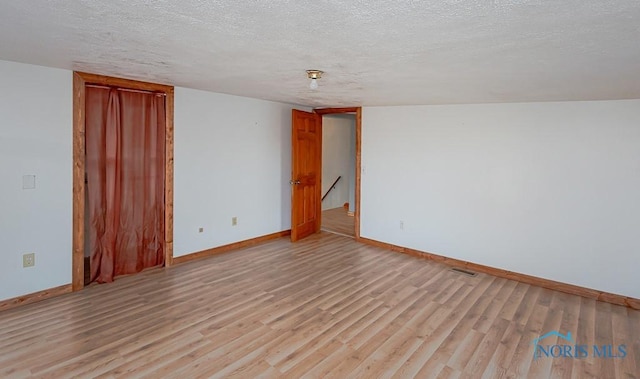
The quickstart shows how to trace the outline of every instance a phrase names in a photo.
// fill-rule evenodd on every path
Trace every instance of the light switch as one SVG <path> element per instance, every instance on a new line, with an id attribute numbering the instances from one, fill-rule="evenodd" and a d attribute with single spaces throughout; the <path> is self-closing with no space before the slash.
<path id="1" fill-rule="evenodd" d="M 22 188 L 25 189 L 34 189 L 36 188 L 35 177 L 36 179 L 35 175 L 23 175 L 23 179 Z"/>

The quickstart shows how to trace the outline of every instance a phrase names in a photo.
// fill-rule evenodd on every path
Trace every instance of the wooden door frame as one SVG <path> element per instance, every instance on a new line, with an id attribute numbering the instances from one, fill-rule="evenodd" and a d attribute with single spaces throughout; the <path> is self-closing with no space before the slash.
<path id="1" fill-rule="evenodd" d="M 72 243 L 72 290 L 77 291 L 84 288 L 84 251 L 85 235 L 84 231 L 85 219 L 85 148 L 85 88 L 86 84 L 100 85 L 146 91 L 165 93 L 165 192 L 164 196 L 165 228 L 163 245 L 165 256 L 165 266 L 171 266 L 173 262 L 173 182 L 174 173 L 173 166 L 174 142 L 174 87 L 170 86 L 73 71 L 73 78 L 73 220 Z"/>
<path id="2" fill-rule="evenodd" d="M 355 149 L 356 157 L 355 197 L 355 201 L 354 232 L 356 241 L 360 241 L 360 206 L 361 202 L 360 198 L 361 192 L 361 121 L 362 107 L 348 107 L 346 108 L 326 108 L 314 109 L 314 112 L 321 116 L 334 114 L 355 113 Z M 322 139 L 320 142 L 320 151 L 322 151 Z M 321 158 L 320 167 L 322 173 L 322 160 Z M 322 117 L 320 125 L 322 130 Z M 322 221 L 320 211 L 320 224 Z"/>

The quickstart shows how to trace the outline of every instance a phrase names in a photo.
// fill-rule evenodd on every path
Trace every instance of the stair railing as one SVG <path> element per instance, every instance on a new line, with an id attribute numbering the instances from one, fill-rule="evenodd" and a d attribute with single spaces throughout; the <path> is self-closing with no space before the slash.
<path id="1" fill-rule="evenodd" d="M 341 176 L 338 176 L 336 180 L 334 181 L 332 185 L 327 191 L 322 198 L 321 201 L 323 201 L 331 191 L 332 190 L 336 187 L 336 185 L 341 178 Z"/>

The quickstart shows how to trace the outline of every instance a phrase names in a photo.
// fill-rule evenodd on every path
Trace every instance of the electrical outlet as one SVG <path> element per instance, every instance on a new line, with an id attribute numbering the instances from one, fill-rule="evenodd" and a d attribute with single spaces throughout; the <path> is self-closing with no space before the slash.
<path id="1" fill-rule="evenodd" d="M 203 233 L 204 229 L 205 228 L 201 227 L 198 229 L 198 233 Z"/>
<path id="2" fill-rule="evenodd" d="M 232 217 L 232 222 L 231 220 L 232 226 L 236 226 L 238 222 L 238 218 L 236 217 Z"/>
<path id="3" fill-rule="evenodd" d="M 24 268 L 28 267 L 32 267 L 35 266 L 35 253 L 27 253 L 23 255 L 23 266 Z"/>
<path id="4" fill-rule="evenodd" d="M 404 230 L 404 221 L 401 220 L 399 223 L 399 226 L 401 230 Z"/>

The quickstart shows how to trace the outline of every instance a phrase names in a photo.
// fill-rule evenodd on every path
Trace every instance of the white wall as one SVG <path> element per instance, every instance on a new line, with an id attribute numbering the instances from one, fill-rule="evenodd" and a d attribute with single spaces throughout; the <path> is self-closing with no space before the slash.
<path id="1" fill-rule="evenodd" d="M 621 101 L 505 104 L 391 107 L 367 107 L 363 109 L 361 234 L 365 237 L 467 261 L 619 294 L 640 298 L 640 278 L 637 274 L 640 237 L 640 100 Z"/>
<path id="2" fill-rule="evenodd" d="M 290 205 L 291 105 L 180 88 L 176 88 L 175 113 L 174 255 L 179 256 L 234 242 L 290 229 Z M 71 283 L 72 253 L 72 72 L 10 62 L 0 61 L 0 184 L 0 301 L 54 287 Z M 36 265 L 32 268 L 22 268 L 22 254 L 36 252 Z M 22 175 L 36 175 L 36 189 L 22 190 Z M 238 216 L 238 225 L 232 228 L 230 219 Z M 204 233 L 198 233 L 199 226 L 204 228 Z"/>
<path id="3" fill-rule="evenodd" d="M 352 139 L 352 132 L 355 131 L 355 116 L 347 115 L 323 115 L 322 132 L 323 141 L 322 146 L 322 196 L 327 192 L 338 176 L 342 176 L 340 180 L 336 185 L 336 188 L 331 191 L 322 203 L 323 210 L 341 207 L 347 202 L 349 202 L 350 192 L 350 178 L 354 176 L 351 169 L 351 163 L 356 156 L 351 156 L 352 146 L 355 146 L 355 139 Z"/>
<path id="4" fill-rule="evenodd" d="M 351 143 L 350 141 L 349 160 L 349 173 L 350 171 L 349 180 L 349 212 L 355 213 L 356 209 L 356 168 L 356 120 L 354 114 L 350 135 Z"/>
<path id="5" fill-rule="evenodd" d="M 15 63 L 0 60 L 0 300 L 7 299 L 71 283 L 72 232 L 72 73 L 68 71 Z M 22 190 L 22 175 L 36 175 L 36 189 Z M 29 252 L 36 254 L 34 267 L 22 268 L 22 255 Z"/>
<path id="6" fill-rule="evenodd" d="M 291 119 L 292 105 L 181 88 L 175 88 L 175 99 L 174 256 L 180 256 L 272 233 L 290 229 Z M 238 217 L 238 226 L 232 226 L 231 218 Z M 197 232 L 200 227 L 205 228 L 203 233 Z"/>

